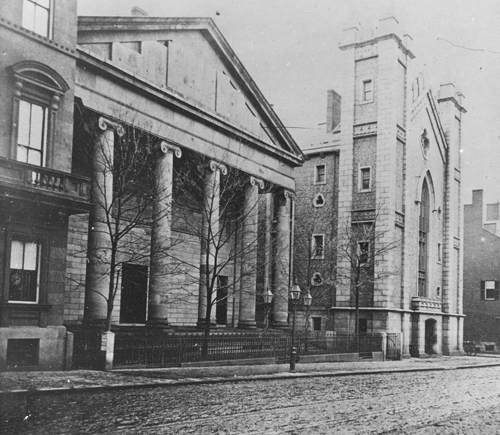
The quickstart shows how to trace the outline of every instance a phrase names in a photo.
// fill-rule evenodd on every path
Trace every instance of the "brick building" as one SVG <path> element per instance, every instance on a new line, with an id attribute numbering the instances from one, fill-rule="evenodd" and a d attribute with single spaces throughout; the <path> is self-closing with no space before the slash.
<path id="1" fill-rule="evenodd" d="M 472 204 L 464 205 L 464 228 L 463 303 L 464 314 L 466 315 L 464 327 L 464 340 L 474 341 L 489 350 L 495 350 L 497 345 L 500 341 L 500 260 L 498 254 L 500 250 L 500 207 L 500 203 L 483 204 L 483 190 L 474 190 L 472 196 Z"/>
<path id="2" fill-rule="evenodd" d="M 1 266 L 0 368 L 61 369 L 71 348 L 71 336 L 66 329 L 84 325 L 102 327 L 109 319 L 112 325 L 147 325 L 159 329 L 202 326 L 210 321 L 222 327 L 256 328 L 259 315 L 258 295 L 270 286 L 274 294 L 273 326 L 288 327 L 288 293 L 290 274 L 291 195 L 294 190 L 293 170 L 304 160 L 301 152 L 211 19 L 151 18 L 137 11 L 133 17 L 76 17 L 76 0 L 11 0 L 0 4 L 0 30 L 4 53 L 0 61 L 0 87 L 5 100 L 0 107 Z M 154 176 L 129 203 L 133 205 L 118 231 L 136 218 L 131 213 L 150 201 L 141 211 L 141 223 L 127 234 L 125 249 L 118 249 L 115 272 L 110 266 L 111 228 L 118 215 L 116 200 L 122 174 L 116 167 L 136 137 L 147 169 L 126 180 L 126 190 L 142 183 L 143 177 Z M 211 319 L 206 319 L 207 287 L 205 278 L 215 266 L 219 264 Z M 212 234 L 224 234 L 224 247 L 220 247 L 202 241 Z M 199 188 L 201 193 L 190 197 L 179 187 L 184 183 Z M 257 270 L 256 246 L 264 253 L 265 265 Z M 110 288 L 117 290 L 110 318 L 108 301 Z M 223 191 L 230 176 L 235 184 Z M 273 261 L 272 252 L 279 253 L 279 264 Z M 190 170 L 193 178 L 179 176 Z M 164 272 L 175 264 L 175 273 Z"/>
<path id="3" fill-rule="evenodd" d="M 346 29 L 341 49 L 346 53 L 343 74 L 343 87 L 339 93 L 329 92 L 327 108 L 327 132 L 303 149 L 307 161 L 296 173 L 298 199 L 296 221 L 306 220 L 317 203 L 318 195 L 324 194 L 324 201 L 321 206 L 326 219 L 312 232 L 325 236 L 311 240 L 315 267 L 329 269 L 328 275 L 336 278 L 323 284 L 331 294 L 332 305 L 322 310 L 336 332 L 399 332 L 403 336 L 403 353 L 418 356 L 434 353 L 455 354 L 461 351 L 463 322 L 461 280 L 460 199 L 460 135 L 463 110 L 460 94 L 452 83 L 442 85 L 437 94 L 426 87 L 422 76 L 412 72 L 411 37 L 402 34 L 396 18 L 390 17 L 380 21 L 375 35 L 365 36 L 356 28 Z M 296 249 L 294 263 L 303 262 L 311 254 Z M 317 242 L 325 245 L 322 258 L 315 257 Z M 307 279 L 300 277 L 301 285 L 307 285 Z"/>

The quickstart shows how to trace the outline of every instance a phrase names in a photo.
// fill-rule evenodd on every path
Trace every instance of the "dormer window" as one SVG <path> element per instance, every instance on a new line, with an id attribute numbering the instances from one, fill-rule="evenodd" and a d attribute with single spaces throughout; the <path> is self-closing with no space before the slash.
<path id="1" fill-rule="evenodd" d="M 51 10 L 51 0 L 24 0 L 23 5 L 22 27 L 23 27 L 35 33 L 47 38 L 51 37 L 50 32 L 51 28 L 50 24 Z"/>

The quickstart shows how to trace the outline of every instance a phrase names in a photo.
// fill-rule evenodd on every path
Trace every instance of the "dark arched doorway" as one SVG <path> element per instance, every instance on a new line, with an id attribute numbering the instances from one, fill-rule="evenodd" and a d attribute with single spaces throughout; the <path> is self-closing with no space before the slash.
<path id="1" fill-rule="evenodd" d="M 437 352 L 436 348 L 437 340 L 436 325 L 437 321 L 433 319 L 429 319 L 425 321 L 425 352 L 427 355 L 436 354 Z"/>

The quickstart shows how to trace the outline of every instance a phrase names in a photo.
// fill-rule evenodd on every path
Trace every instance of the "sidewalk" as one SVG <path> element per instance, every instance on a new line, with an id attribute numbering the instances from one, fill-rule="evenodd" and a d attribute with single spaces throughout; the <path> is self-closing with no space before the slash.
<path id="1" fill-rule="evenodd" d="M 86 370 L 47 372 L 8 372 L 0 373 L 0 394 L 33 392 L 50 393 L 107 389 L 140 388 L 148 387 L 226 382 L 329 376 L 343 376 L 410 371 L 445 370 L 500 366 L 500 355 L 447 357 L 423 359 L 409 359 L 401 361 L 375 361 L 297 364 L 295 373 L 289 373 L 289 364 L 241 366 L 227 366 L 154 369 L 128 369 L 104 372 Z"/>

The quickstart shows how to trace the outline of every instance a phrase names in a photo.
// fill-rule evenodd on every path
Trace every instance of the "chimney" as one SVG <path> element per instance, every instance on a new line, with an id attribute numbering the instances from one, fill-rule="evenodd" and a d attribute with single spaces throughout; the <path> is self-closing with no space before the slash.
<path id="1" fill-rule="evenodd" d="M 327 90 L 327 116 L 326 129 L 327 133 L 332 131 L 340 124 L 341 118 L 341 97 L 338 93 L 333 90 Z"/>
<path id="2" fill-rule="evenodd" d="M 138 17 L 143 16 L 148 16 L 148 13 L 144 10 L 136 6 L 134 6 L 131 11 L 132 16 Z"/>

